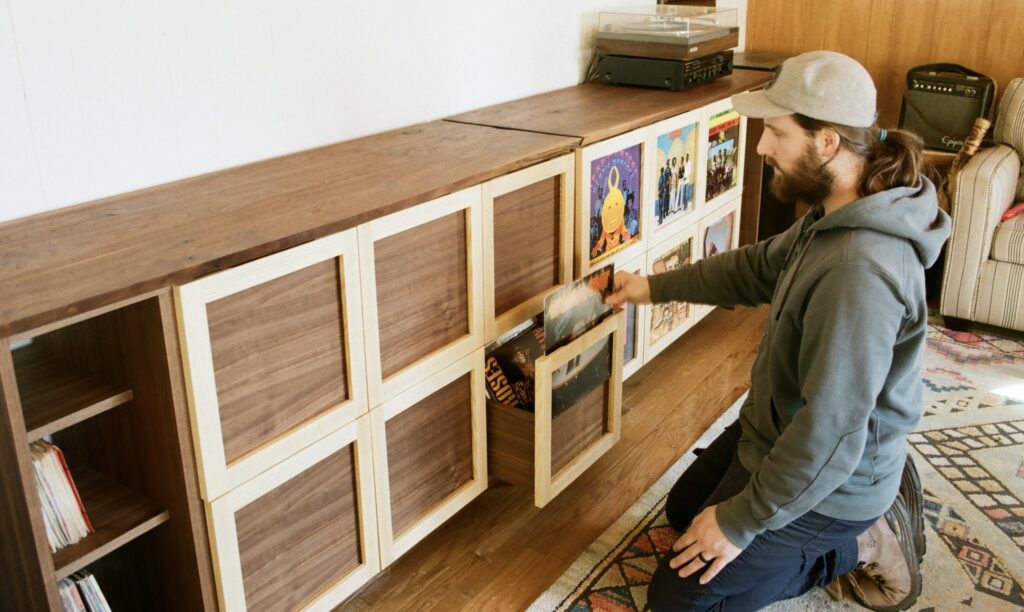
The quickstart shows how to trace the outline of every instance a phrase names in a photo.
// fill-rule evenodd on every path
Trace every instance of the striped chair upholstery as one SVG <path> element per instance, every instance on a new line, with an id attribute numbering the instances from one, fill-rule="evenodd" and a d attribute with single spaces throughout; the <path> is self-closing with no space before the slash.
<path id="1" fill-rule="evenodd" d="M 1024 200 L 1024 177 L 1021 173 L 1021 154 L 1024 150 L 1024 78 L 1010 82 L 999 104 L 993 136 L 997 146 L 979 151 L 958 174 L 951 204 L 953 221 L 952 234 L 948 243 L 939 312 L 944 315 L 1024 331 L 1024 222 L 1018 217 L 1001 224 L 1000 215 L 1016 202 Z"/>

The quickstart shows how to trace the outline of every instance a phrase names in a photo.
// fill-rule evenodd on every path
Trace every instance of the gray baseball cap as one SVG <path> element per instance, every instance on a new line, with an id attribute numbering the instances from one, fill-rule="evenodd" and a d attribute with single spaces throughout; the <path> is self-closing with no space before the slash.
<path id="1" fill-rule="evenodd" d="M 842 125 L 865 128 L 874 125 L 877 116 L 876 105 L 876 89 L 871 76 L 861 64 L 846 55 L 830 51 L 812 51 L 788 59 L 779 67 L 769 83 L 763 90 L 732 95 L 733 108 L 742 115 L 755 118 L 770 118 L 798 113 L 816 119 Z"/>

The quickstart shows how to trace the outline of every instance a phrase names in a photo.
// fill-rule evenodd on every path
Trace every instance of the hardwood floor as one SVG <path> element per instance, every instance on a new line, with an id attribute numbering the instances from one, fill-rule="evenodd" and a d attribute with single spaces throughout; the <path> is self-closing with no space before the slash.
<path id="1" fill-rule="evenodd" d="M 719 415 L 749 387 L 749 374 L 765 320 L 766 308 L 717 309 L 624 384 L 622 440 L 542 511 L 533 506 L 532 491 L 496 482 L 477 499 L 348 600 L 339 610 L 399 610 L 436 611 L 523 610 L 541 593 L 681 455 Z"/>

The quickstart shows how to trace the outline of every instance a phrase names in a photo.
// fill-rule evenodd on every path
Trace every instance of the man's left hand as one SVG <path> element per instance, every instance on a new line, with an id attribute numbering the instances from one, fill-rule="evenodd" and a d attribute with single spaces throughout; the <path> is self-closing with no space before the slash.
<path id="1" fill-rule="evenodd" d="M 706 584 L 718 574 L 723 568 L 743 551 L 731 543 L 718 526 L 715 510 L 716 506 L 710 506 L 697 515 L 688 528 L 672 547 L 679 554 L 670 561 L 670 567 L 679 570 L 679 576 L 684 578 L 707 566 L 709 566 L 699 579 L 700 584 Z"/>

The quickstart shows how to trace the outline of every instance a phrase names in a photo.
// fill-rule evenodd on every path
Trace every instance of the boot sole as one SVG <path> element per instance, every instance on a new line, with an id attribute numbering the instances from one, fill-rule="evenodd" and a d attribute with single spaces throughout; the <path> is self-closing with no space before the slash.
<path id="1" fill-rule="evenodd" d="M 926 552 L 927 543 L 924 531 L 923 500 L 923 491 L 920 478 L 912 454 L 908 453 L 903 471 L 899 490 L 904 499 L 911 523 L 918 563 L 920 565 Z"/>
<path id="2" fill-rule="evenodd" d="M 890 606 L 877 606 L 868 602 L 862 597 L 857 588 L 850 588 L 852 596 L 863 606 L 877 612 L 897 612 L 905 610 L 914 605 L 922 592 L 922 580 L 915 541 L 913 530 L 913 522 L 902 494 L 898 494 L 891 508 L 884 515 L 887 523 L 899 542 L 910 573 L 911 584 L 910 591 L 906 597 L 897 604 Z"/>

